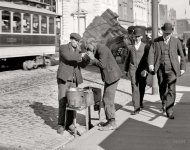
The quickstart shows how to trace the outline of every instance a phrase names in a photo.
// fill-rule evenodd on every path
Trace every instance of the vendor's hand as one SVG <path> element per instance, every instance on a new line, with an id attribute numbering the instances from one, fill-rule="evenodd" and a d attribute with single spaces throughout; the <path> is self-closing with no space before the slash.
<path id="1" fill-rule="evenodd" d="M 88 53 L 84 52 L 86 53 L 81 53 L 81 57 L 83 57 Z"/>
<path id="2" fill-rule="evenodd" d="M 149 65 L 149 71 L 152 72 L 154 71 L 154 66 L 153 65 Z"/>
<path id="3" fill-rule="evenodd" d="M 185 70 L 180 70 L 181 77 L 185 72 Z"/>
<path id="4" fill-rule="evenodd" d="M 129 72 L 125 72 L 126 77 L 129 78 L 130 77 Z"/>
<path id="5" fill-rule="evenodd" d="M 89 51 L 87 53 L 91 60 L 94 60 L 95 58 L 93 52 Z"/>

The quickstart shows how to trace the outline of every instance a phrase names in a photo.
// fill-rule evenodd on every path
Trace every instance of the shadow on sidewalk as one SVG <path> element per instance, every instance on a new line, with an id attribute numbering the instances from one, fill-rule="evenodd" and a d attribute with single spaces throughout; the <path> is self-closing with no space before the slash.
<path id="1" fill-rule="evenodd" d="M 57 130 L 58 118 L 58 108 L 55 108 L 51 106 L 43 105 L 43 104 L 38 102 L 34 102 L 30 107 L 34 110 L 35 115 L 41 117 L 44 121 L 44 123 L 52 128 L 52 129 Z M 77 123 L 84 126 L 85 124 L 85 116 L 81 114 L 77 113 Z"/>
<path id="2" fill-rule="evenodd" d="M 105 150 L 162 150 L 189 150 L 190 144 L 190 125 L 189 127 L 190 121 L 190 112 L 189 105 L 175 105 L 174 110 L 175 120 L 168 120 L 162 112 L 157 111 L 161 104 L 153 102 L 148 102 L 146 107 L 142 110 L 147 113 L 143 113 L 139 115 L 133 116 L 129 116 L 118 128 L 99 144 L 100 147 Z M 132 112 L 125 108 L 120 109 L 126 112 Z M 148 124 L 145 120 L 149 117 L 151 119 L 147 120 L 149 123 Z M 148 114 L 149 116 L 143 116 L 144 114 Z M 163 127 L 158 126 L 163 123 Z M 154 122 L 154 118 L 158 120 Z M 149 122 L 153 121 L 153 125 Z M 155 114 L 153 115 L 149 115 L 150 114 Z M 162 120 L 158 118 L 162 118 Z M 143 118 L 142 120 L 141 115 Z"/>

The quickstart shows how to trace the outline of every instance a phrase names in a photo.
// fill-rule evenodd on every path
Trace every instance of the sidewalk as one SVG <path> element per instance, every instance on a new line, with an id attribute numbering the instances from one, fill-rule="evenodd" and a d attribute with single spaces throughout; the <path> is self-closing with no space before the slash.
<path id="1" fill-rule="evenodd" d="M 92 129 L 81 137 L 79 137 L 64 147 L 58 150 L 189 150 L 190 144 L 190 83 L 187 85 L 188 80 L 187 80 L 190 74 L 190 64 L 186 67 L 188 68 L 187 75 L 180 79 L 177 88 L 177 94 L 176 103 L 174 109 L 174 113 L 175 119 L 171 120 L 167 119 L 166 115 L 160 112 L 161 106 L 160 99 L 158 95 L 151 95 L 151 89 L 147 90 L 144 100 L 145 102 L 145 108 L 138 115 L 132 116 L 130 114 L 133 110 L 133 108 L 130 103 L 129 103 L 122 108 L 116 112 L 116 120 L 118 125 L 118 129 L 114 131 L 99 131 L 97 126 Z"/>

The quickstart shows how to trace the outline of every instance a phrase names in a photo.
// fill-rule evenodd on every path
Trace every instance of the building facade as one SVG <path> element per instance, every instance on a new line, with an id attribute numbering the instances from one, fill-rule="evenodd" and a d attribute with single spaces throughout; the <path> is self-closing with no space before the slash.
<path id="1" fill-rule="evenodd" d="M 157 26 L 162 27 L 165 22 L 168 22 L 168 9 L 167 5 L 159 4 L 159 18 L 158 22 L 159 20 L 159 25 Z"/>
<path id="2" fill-rule="evenodd" d="M 134 0 L 133 3 L 134 15 L 133 13 L 134 17 L 134 25 L 138 25 L 147 27 L 148 25 L 148 19 L 149 19 L 148 15 L 149 1 L 147 0 Z"/>
<path id="3" fill-rule="evenodd" d="M 190 19 L 177 19 L 177 34 L 179 35 L 183 35 L 184 32 L 189 31 L 190 31 Z"/>
<path id="4" fill-rule="evenodd" d="M 118 0 L 118 9 L 119 21 L 121 25 L 125 28 L 129 28 L 128 27 L 133 25 L 134 23 L 133 7 L 133 0 Z"/>
<path id="5" fill-rule="evenodd" d="M 169 10 L 168 17 L 169 22 L 171 22 L 173 26 L 174 30 L 174 34 L 177 34 L 177 28 L 176 24 L 177 24 L 176 14 L 176 10 L 175 10 L 172 8 Z"/>
<path id="6" fill-rule="evenodd" d="M 57 0 L 56 3 L 57 12 L 58 14 L 62 14 L 61 26 L 60 27 L 62 35 L 61 40 L 62 43 L 66 43 L 69 41 L 69 37 L 70 33 L 75 32 L 79 33 L 82 37 L 83 32 L 84 32 L 86 27 L 91 23 L 95 16 L 101 15 L 105 10 L 109 8 L 110 9 L 114 12 L 118 14 L 118 1 L 116 0 L 79 0 L 79 8 L 78 5 L 78 0 Z M 78 15 L 80 19 L 78 21 Z M 78 7 L 79 9 L 79 14 L 78 11 Z"/>

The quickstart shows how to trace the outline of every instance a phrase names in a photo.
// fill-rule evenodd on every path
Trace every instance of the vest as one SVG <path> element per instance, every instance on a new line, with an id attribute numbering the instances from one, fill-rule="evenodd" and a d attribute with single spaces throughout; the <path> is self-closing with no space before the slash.
<path id="1" fill-rule="evenodd" d="M 169 54 L 169 49 L 171 48 L 169 46 L 170 40 L 167 45 L 164 41 L 164 45 L 163 43 L 164 47 L 164 48 L 161 58 L 161 64 L 164 68 L 167 72 L 167 69 L 169 72 L 172 68 L 172 66 Z"/>

